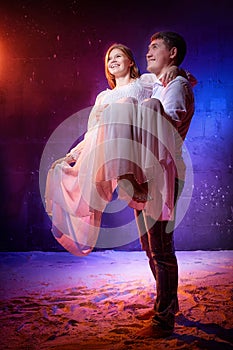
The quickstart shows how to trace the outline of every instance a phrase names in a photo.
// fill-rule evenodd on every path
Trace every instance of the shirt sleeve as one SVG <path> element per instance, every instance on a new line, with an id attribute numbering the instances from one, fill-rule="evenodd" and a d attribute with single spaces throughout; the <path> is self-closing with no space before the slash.
<path id="1" fill-rule="evenodd" d="M 181 77 L 177 77 L 177 78 L 171 81 L 163 90 L 161 97 L 161 101 L 164 108 L 165 113 L 173 120 L 177 122 L 181 122 L 187 113 L 188 107 L 190 104 L 190 98 L 192 98 L 192 88 L 189 82 L 185 79 Z"/>

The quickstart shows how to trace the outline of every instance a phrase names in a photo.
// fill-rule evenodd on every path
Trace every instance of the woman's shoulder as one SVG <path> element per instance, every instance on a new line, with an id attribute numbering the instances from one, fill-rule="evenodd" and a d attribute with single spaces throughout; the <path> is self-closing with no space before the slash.
<path id="1" fill-rule="evenodd" d="M 106 88 L 106 89 L 98 93 L 97 97 L 96 98 L 95 104 L 101 104 L 102 99 L 111 91 L 109 88 Z"/>

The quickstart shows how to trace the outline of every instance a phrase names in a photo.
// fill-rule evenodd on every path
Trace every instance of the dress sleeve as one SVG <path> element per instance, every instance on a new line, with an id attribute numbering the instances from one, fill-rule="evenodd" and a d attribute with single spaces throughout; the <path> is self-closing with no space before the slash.
<path id="1" fill-rule="evenodd" d="M 102 100 L 108 90 L 106 89 L 98 94 L 95 101 L 94 105 L 91 110 L 88 119 L 87 132 L 85 133 L 84 138 L 79 144 L 72 149 L 71 150 L 69 153 L 75 160 L 77 160 L 84 146 L 85 142 L 86 139 L 89 134 L 90 129 L 91 129 L 96 126 L 98 121 L 97 120 L 96 116 L 96 112 L 101 104 L 102 104 Z"/>
<path id="2" fill-rule="evenodd" d="M 195 87 L 196 86 L 198 82 L 195 76 L 187 70 L 185 70 L 187 77 L 192 87 Z"/>
<path id="3" fill-rule="evenodd" d="M 106 94 L 108 93 L 109 89 L 107 89 L 103 91 L 98 94 L 95 101 L 94 106 L 94 107 L 99 105 L 103 103 L 103 99 Z"/>
<path id="4" fill-rule="evenodd" d="M 150 85 L 153 85 L 157 79 L 155 75 L 156 74 L 150 73 L 145 73 L 141 75 L 140 79 L 143 84 L 148 85 L 146 84 Z"/>
<path id="5" fill-rule="evenodd" d="M 140 76 L 140 82 L 142 86 L 145 90 L 146 92 L 147 98 L 150 98 L 152 94 L 154 84 L 157 79 L 155 75 L 156 74 L 150 73 L 145 73 Z"/>
<path id="6" fill-rule="evenodd" d="M 193 88 L 194 87 L 196 86 L 198 81 L 197 80 L 196 78 L 192 73 L 185 69 L 181 68 L 179 68 L 180 71 L 180 75 L 187 79 Z"/>
<path id="7" fill-rule="evenodd" d="M 97 121 L 96 115 L 98 110 L 103 103 L 103 99 L 104 97 L 107 93 L 108 89 L 106 89 L 98 94 L 95 101 L 94 106 L 93 106 L 89 115 L 88 122 L 88 126 L 87 128 L 88 130 L 92 128 L 96 125 Z"/>

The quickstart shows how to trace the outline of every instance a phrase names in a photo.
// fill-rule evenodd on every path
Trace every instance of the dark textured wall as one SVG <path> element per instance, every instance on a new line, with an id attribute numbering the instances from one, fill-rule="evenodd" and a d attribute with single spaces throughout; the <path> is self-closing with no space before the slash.
<path id="1" fill-rule="evenodd" d="M 122 42 L 132 48 L 142 72 L 146 68 L 145 55 L 150 37 L 155 31 L 166 29 L 178 31 L 187 39 L 188 53 L 183 66 L 191 71 L 199 81 L 195 88 L 196 110 L 186 143 L 192 159 L 194 174 L 194 190 L 188 211 L 176 230 L 175 239 L 177 249 L 233 249 L 232 202 L 232 177 L 233 73 L 232 62 L 233 52 L 231 2 L 224 0 L 215 4 L 211 1 L 188 1 L 168 2 L 146 1 L 139 5 L 135 3 L 120 0 L 114 3 L 70 0 L 57 2 L 41 0 L 42 1 L 9 1 L 0 4 L 0 102 L 1 130 L 0 176 L 1 192 L 1 250 L 61 250 L 50 232 L 51 224 L 44 209 L 39 188 L 39 170 L 42 152 L 52 132 L 65 120 L 74 113 L 92 105 L 98 92 L 107 87 L 104 75 L 103 59 L 107 46 L 116 41 Z M 86 130 L 85 119 L 80 124 L 80 133 Z M 136 249 L 140 246 L 136 240 L 128 249 Z M 107 214 L 103 219 L 103 226 L 109 226 Z M 128 220 L 132 220 L 132 213 L 129 209 L 126 213 Z M 135 230 L 134 221 L 130 229 Z M 114 216 L 110 225 L 114 225 Z"/>

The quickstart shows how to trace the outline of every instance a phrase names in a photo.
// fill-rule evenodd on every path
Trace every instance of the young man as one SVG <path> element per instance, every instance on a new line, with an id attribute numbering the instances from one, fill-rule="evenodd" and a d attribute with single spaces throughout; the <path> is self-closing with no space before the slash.
<path id="1" fill-rule="evenodd" d="M 157 32 L 151 38 L 146 57 L 147 61 L 147 70 L 156 75 L 157 79 L 154 85 L 152 97 L 146 102 L 146 106 L 153 109 L 154 113 L 159 110 L 163 117 L 169 120 L 176 130 L 177 134 L 175 141 L 175 151 L 176 157 L 175 162 L 177 170 L 175 179 L 175 183 L 170 183 L 171 188 L 174 188 L 174 201 L 176 201 L 182 189 L 182 183 L 185 178 L 185 166 L 182 156 L 182 142 L 187 134 L 194 111 L 194 97 L 192 87 L 189 81 L 182 76 L 178 76 L 164 87 L 161 82 L 161 78 L 168 70 L 172 66 L 180 66 L 186 54 L 186 44 L 184 39 L 179 34 L 172 32 Z M 176 313 L 179 309 L 177 293 L 178 283 L 178 266 L 174 248 L 173 235 L 174 220 L 164 220 L 159 218 L 156 222 L 145 212 L 135 210 L 135 216 L 142 244 L 142 249 L 146 251 L 151 269 L 156 281 L 156 289 L 157 293 L 154 308 L 154 314 L 150 325 L 142 330 L 138 337 L 155 337 L 153 338 L 167 337 L 173 333 Z"/>

